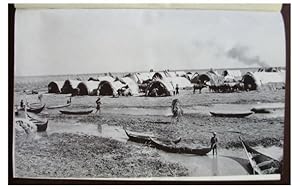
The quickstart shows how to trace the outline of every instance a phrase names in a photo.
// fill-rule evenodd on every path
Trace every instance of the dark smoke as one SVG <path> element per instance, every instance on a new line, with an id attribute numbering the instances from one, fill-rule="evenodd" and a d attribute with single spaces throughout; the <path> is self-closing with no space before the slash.
<path id="1" fill-rule="evenodd" d="M 243 46 L 236 46 L 232 48 L 227 52 L 227 56 L 233 59 L 236 59 L 245 64 L 250 65 L 257 64 L 263 67 L 268 67 L 268 64 L 267 64 L 261 60 L 259 56 L 249 56 L 248 51 L 249 51 L 247 47 Z"/>

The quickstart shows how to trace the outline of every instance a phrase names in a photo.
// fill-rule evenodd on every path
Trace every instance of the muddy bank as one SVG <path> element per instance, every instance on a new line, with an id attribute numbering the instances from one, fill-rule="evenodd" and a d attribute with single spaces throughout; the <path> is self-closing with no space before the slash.
<path id="1" fill-rule="evenodd" d="M 226 148 L 232 151 L 238 149 L 241 153 L 231 159 L 242 159 L 247 162 L 247 157 L 243 157 L 244 153 L 239 139 L 239 135 L 252 147 L 262 146 L 267 147 L 275 146 L 282 147 L 284 124 L 283 108 L 273 116 L 252 115 L 245 118 L 227 118 L 213 117 L 208 113 L 211 107 L 217 108 L 222 107 L 229 109 L 227 105 L 245 105 L 249 106 L 265 103 L 284 103 L 284 90 L 272 91 L 256 91 L 237 93 L 212 93 L 192 94 L 192 90 L 187 90 L 174 97 L 155 98 L 143 97 L 122 97 L 118 98 L 102 97 L 102 113 L 79 116 L 65 115 L 56 110 L 44 110 L 38 116 L 49 119 L 49 123 L 46 136 L 41 136 L 29 139 L 18 132 L 15 142 L 15 154 L 16 176 L 21 177 L 105 177 L 151 177 L 174 176 L 187 176 L 245 174 L 238 165 L 224 156 L 217 161 L 211 158 L 211 154 L 205 157 L 193 157 L 180 162 L 176 154 L 164 154 L 141 144 L 122 142 L 113 139 L 119 135 L 109 136 L 95 134 L 99 126 L 107 125 L 113 129 L 117 128 L 118 132 L 123 132 L 123 127 L 134 131 L 149 132 L 161 137 L 172 138 L 182 137 L 181 144 L 196 148 L 210 145 L 211 132 L 216 132 L 219 141 L 220 157 Z M 78 96 L 73 98 L 71 108 L 94 108 L 96 96 Z M 173 98 L 179 98 L 185 112 L 181 120 L 176 123 L 172 119 L 170 106 Z M 44 94 L 43 101 L 49 106 L 61 104 L 65 104 L 69 95 L 62 95 Z M 28 102 L 37 102 L 37 95 L 27 95 Z M 16 104 L 23 97 L 20 93 L 15 93 Z M 236 165 L 236 169 L 232 171 L 230 167 Z M 207 172 L 203 169 L 212 169 Z M 126 135 L 121 140 L 126 140 Z M 103 129 L 103 133 L 109 130 Z"/>
<path id="2" fill-rule="evenodd" d="M 159 159 L 159 155 L 153 151 L 146 150 L 142 147 L 125 144 L 112 139 L 94 136 L 58 133 L 51 134 L 47 137 L 36 138 L 29 140 L 18 141 L 23 139 L 22 134 L 18 133 L 16 138 L 17 142 L 15 149 L 15 172 L 17 177 L 75 177 L 80 178 L 89 177 L 87 178 L 96 177 L 151 177 L 174 176 L 188 176 L 187 169 L 177 163 L 170 163 Z"/>
<path id="3" fill-rule="evenodd" d="M 229 118 L 213 117 L 208 115 L 188 114 L 183 117 L 179 123 L 173 123 L 171 117 L 161 116 L 146 116 L 120 115 L 116 116 L 109 114 L 102 114 L 100 115 L 94 115 L 78 118 L 77 122 L 88 123 L 92 123 L 100 125 L 103 124 L 107 124 L 113 126 L 124 127 L 134 131 L 151 132 L 161 137 L 176 138 L 180 136 L 183 140 L 181 142 L 191 146 L 205 146 L 209 145 L 211 134 L 213 132 L 217 132 L 220 148 L 242 148 L 239 138 L 240 135 L 250 146 L 262 146 L 266 147 L 275 145 L 276 146 L 282 146 L 284 123 L 283 117 L 277 118 L 264 119 L 252 117 L 246 118 Z"/>
<path id="4" fill-rule="evenodd" d="M 111 107 L 121 108 L 132 107 L 143 107 L 145 108 L 150 107 L 155 108 L 166 107 L 170 107 L 171 103 L 174 98 L 178 98 L 183 106 L 189 106 L 219 104 L 237 104 L 262 103 L 285 102 L 285 90 L 267 91 L 256 91 L 233 93 L 220 93 L 204 92 L 201 94 L 193 94 L 193 90 L 181 90 L 179 95 L 175 96 L 163 97 L 154 97 L 134 96 L 126 97 L 114 98 L 107 96 L 102 97 L 102 108 Z M 72 102 L 72 106 L 75 107 L 83 107 L 81 108 L 95 107 L 96 96 L 74 96 Z M 48 106 L 59 104 L 66 103 L 69 95 L 45 94 L 43 96 L 43 100 Z M 27 98 L 29 102 L 38 101 L 38 95 L 28 95 Z M 21 98 L 25 96 L 20 93 L 15 93 L 15 103 L 18 104 Z"/>

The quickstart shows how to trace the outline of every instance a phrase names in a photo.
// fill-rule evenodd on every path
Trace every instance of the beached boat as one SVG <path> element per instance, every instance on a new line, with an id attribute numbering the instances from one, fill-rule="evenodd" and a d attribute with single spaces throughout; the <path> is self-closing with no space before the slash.
<path id="1" fill-rule="evenodd" d="M 131 131 L 124 129 L 124 130 L 130 141 L 132 141 L 140 143 L 147 143 L 151 144 L 151 137 L 156 138 L 153 134 L 147 133 L 137 132 Z M 176 139 L 171 141 L 175 144 L 179 143 L 181 141 L 181 137 L 179 137 Z M 169 139 L 164 139 L 167 140 Z M 162 138 L 161 140 L 163 140 Z"/>
<path id="2" fill-rule="evenodd" d="M 154 146 L 158 149 L 162 150 L 166 152 L 175 153 L 181 153 L 192 154 L 201 155 L 205 155 L 211 151 L 211 148 L 193 148 L 181 146 L 178 146 L 172 142 L 168 141 L 162 141 L 158 139 L 154 138 L 151 137 L 151 141 Z"/>
<path id="3" fill-rule="evenodd" d="M 70 103 L 62 105 L 48 106 L 47 109 L 55 109 L 68 107 L 72 104 Z"/>
<path id="4" fill-rule="evenodd" d="M 266 108 L 252 108 L 251 111 L 255 113 L 271 113 L 271 111 Z"/>
<path id="5" fill-rule="evenodd" d="M 74 115 L 86 115 L 92 113 L 93 110 L 61 110 L 59 111 L 63 114 Z"/>
<path id="6" fill-rule="evenodd" d="M 249 146 L 240 138 L 242 144 L 245 152 L 248 158 L 250 165 L 251 166 L 253 170 L 253 174 L 260 174 L 258 175 L 267 174 L 273 174 L 280 173 L 280 162 L 277 160 L 263 154 L 255 150 Z"/>
<path id="7" fill-rule="evenodd" d="M 217 117 L 229 117 L 242 118 L 250 115 L 254 113 L 252 112 L 244 112 L 230 113 L 214 112 L 210 112 L 211 115 Z"/>
<path id="8" fill-rule="evenodd" d="M 27 108 L 28 113 L 29 112 L 38 114 L 39 113 L 45 108 L 45 104 L 37 103 L 31 103 L 33 104 L 29 104 Z M 24 110 L 24 108 L 20 108 L 19 110 Z"/>
<path id="9" fill-rule="evenodd" d="M 46 131 L 48 124 L 48 120 L 42 120 L 42 119 L 37 117 L 30 114 L 27 114 L 29 121 L 30 121 L 36 125 L 37 127 L 37 131 L 39 132 Z"/>

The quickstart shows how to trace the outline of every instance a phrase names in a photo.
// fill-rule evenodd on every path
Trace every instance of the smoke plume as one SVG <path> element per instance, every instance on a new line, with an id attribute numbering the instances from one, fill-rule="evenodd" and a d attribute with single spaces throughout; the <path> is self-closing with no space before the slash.
<path id="1" fill-rule="evenodd" d="M 247 65 L 252 65 L 256 64 L 263 67 L 268 67 L 268 64 L 261 60 L 259 56 L 253 56 L 249 55 L 249 51 L 248 47 L 242 46 L 236 46 L 227 51 L 227 56 L 230 58 L 235 59 L 241 62 L 246 64 Z"/>

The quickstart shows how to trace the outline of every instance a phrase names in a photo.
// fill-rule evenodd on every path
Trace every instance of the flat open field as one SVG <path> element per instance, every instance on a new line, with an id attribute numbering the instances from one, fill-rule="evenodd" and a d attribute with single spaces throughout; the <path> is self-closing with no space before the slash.
<path id="1" fill-rule="evenodd" d="M 171 138 L 182 137 L 180 144 L 196 147 L 201 146 L 208 146 L 213 132 L 217 132 L 220 150 L 219 156 L 225 155 L 226 150 L 234 152 L 242 147 L 238 137 L 240 136 L 253 147 L 275 147 L 281 150 L 276 154 L 280 158 L 282 154 L 284 123 L 284 112 L 285 90 L 268 90 L 234 93 L 213 93 L 203 90 L 202 94 L 193 94 L 192 90 L 181 90 L 179 95 L 167 97 L 145 97 L 141 96 L 112 98 L 107 96 L 101 98 L 101 113 L 78 116 L 63 115 L 57 109 L 51 110 L 46 109 L 38 115 L 42 117 L 49 119 L 49 125 L 46 133 L 34 134 L 30 137 L 18 130 L 15 139 L 15 175 L 19 177 L 149 177 L 182 176 L 203 176 L 199 172 L 191 170 L 188 164 L 184 163 L 145 145 L 128 142 L 123 130 L 124 127 L 136 131 L 151 132 L 157 135 Z M 254 114 L 244 118 L 230 118 L 214 117 L 210 115 L 208 111 L 225 109 L 248 110 L 257 105 L 268 106 L 274 106 L 274 112 L 270 114 Z M 70 109 L 85 108 L 95 108 L 97 96 L 74 96 Z M 43 94 L 43 100 L 47 106 L 65 104 L 69 95 Z M 171 103 L 174 98 L 179 99 L 185 115 L 179 122 L 175 123 L 171 116 Z M 219 170 L 218 175 L 236 175 L 249 173 L 232 168 L 228 165 Z M 18 104 L 25 96 L 20 92 L 15 92 L 15 103 Z M 37 102 L 37 95 L 27 95 L 27 102 Z M 200 159 L 196 161 L 211 161 L 211 153 L 206 157 L 192 157 Z M 234 156 L 246 160 L 245 154 L 238 152 Z M 206 170 L 205 166 L 197 163 L 198 169 Z M 219 166 L 228 160 L 219 158 Z M 207 176 L 216 174 L 208 171 Z M 187 157 L 178 156 L 183 159 Z"/>

